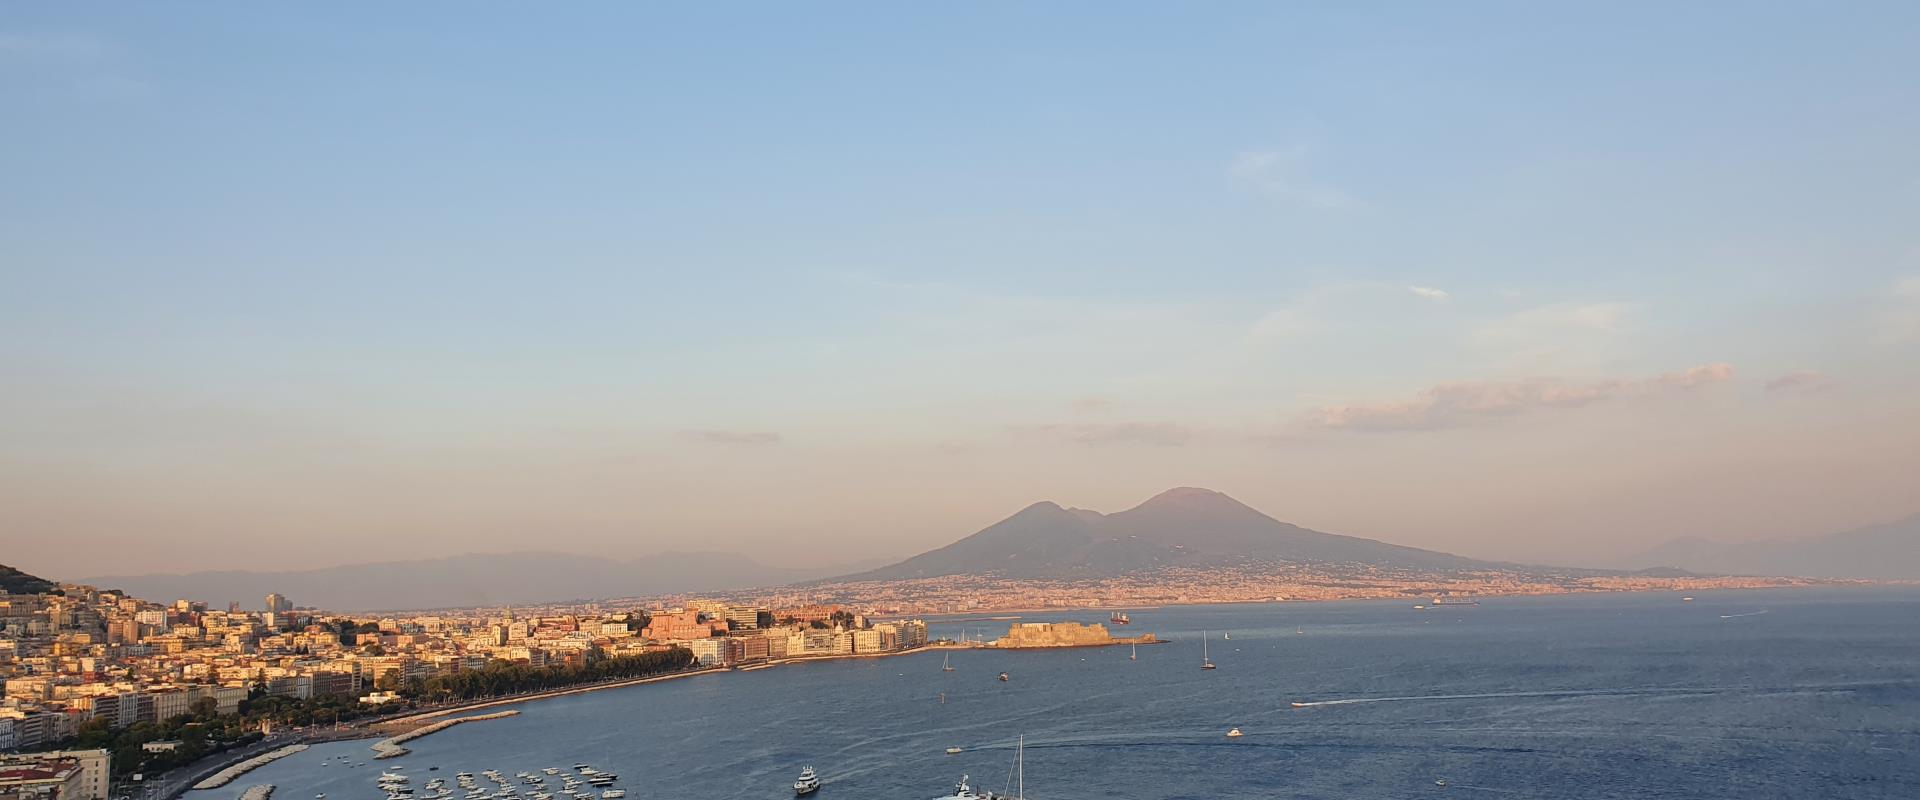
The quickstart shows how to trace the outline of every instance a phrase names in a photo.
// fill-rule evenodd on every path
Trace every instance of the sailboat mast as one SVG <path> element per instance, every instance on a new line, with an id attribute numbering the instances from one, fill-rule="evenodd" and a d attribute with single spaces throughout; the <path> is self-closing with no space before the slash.
<path id="1" fill-rule="evenodd" d="M 1024 735 L 1022 734 L 1019 739 L 1017 751 L 1016 771 L 1017 777 L 1017 796 L 1018 800 L 1025 800 L 1024 795 Z"/>

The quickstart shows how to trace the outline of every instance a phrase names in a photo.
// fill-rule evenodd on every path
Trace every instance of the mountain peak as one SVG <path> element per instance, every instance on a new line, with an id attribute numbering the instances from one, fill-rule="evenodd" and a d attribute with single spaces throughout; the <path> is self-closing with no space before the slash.
<path id="1" fill-rule="evenodd" d="M 1247 508 L 1244 504 L 1221 492 L 1205 488 L 1191 487 L 1176 487 L 1159 493 L 1137 506 L 1135 510 L 1150 509 Z"/>

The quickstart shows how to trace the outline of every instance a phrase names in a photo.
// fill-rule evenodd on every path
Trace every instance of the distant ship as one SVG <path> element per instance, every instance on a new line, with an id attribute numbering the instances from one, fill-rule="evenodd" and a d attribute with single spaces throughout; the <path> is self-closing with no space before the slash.
<path id="1" fill-rule="evenodd" d="M 1115 612 L 1110 615 L 1109 621 L 1114 624 L 1123 625 L 1130 624 L 1130 617 L 1123 613 Z"/>
<path id="2" fill-rule="evenodd" d="M 1006 682 L 1010 680 L 1009 673 L 1005 672 L 1001 672 L 998 676 L 998 681 Z"/>
<path id="3" fill-rule="evenodd" d="M 1479 605 L 1478 599 L 1469 595 L 1446 595 L 1446 596 L 1433 597 L 1432 604 L 1437 606 L 1444 605 Z"/>

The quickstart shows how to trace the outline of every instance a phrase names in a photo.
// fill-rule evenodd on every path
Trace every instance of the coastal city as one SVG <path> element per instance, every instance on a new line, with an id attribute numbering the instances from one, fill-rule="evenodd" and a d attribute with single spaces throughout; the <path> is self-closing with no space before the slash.
<path id="1" fill-rule="evenodd" d="M 5 678 L 0 725 L 0 760 L 0 800 L 101 800 L 142 791 L 143 800 L 189 788 L 189 779 L 155 780 L 169 770 L 197 772 L 287 744 L 287 729 L 300 728 L 302 738 L 370 736 L 368 724 L 422 709 L 728 668 L 751 670 L 791 660 L 884 656 L 930 645 L 925 615 L 1027 610 L 1127 608 L 1196 603 L 1525 595 L 1575 592 L 1780 587 L 1815 583 L 1804 579 L 1641 575 L 1424 574 L 1355 566 L 1344 570 L 1263 565 L 1244 569 L 1168 570 L 1151 576 L 1078 581 L 1013 581 L 967 576 L 746 590 L 705 597 L 643 597 L 522 607 L 348 614 L 298 606 L 293 598 L 269 593 L 253 608 L 188 599 L 159 602 L 89 585 L 41 583 L 36 591 L 0 595 L 0 676 Z M 1104 628 L 1016 626 L 1004 646 L 1041 646 L 1049 636 L 1076 646 L 1107 641 Z"/>

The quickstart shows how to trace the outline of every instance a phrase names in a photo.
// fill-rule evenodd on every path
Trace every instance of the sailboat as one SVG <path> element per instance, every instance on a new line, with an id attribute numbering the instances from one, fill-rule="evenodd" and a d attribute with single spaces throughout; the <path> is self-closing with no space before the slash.
<path id="1" fill-rule="evenodd" d="M 1203 630 L 1203 663 L 1200 669 L 1207 670 L 1211 670 L 1216 669 L 1216 665 L 1210 660 L 1207 647 L 1207 632 Z"/>
<path id="2" fill-rule="evenodd" d="M 951 672 L 955 670 L 950 663 L 950 654 L 946 654 L 943 660 L 942 672 Z"/>
<path id="3" fill-rule="evenodd" d="M 1137 661 L 1137 643 L 1132 645 L 1132 651 L 1130 655 L 1130 660 L 1134 660 Z"/>

